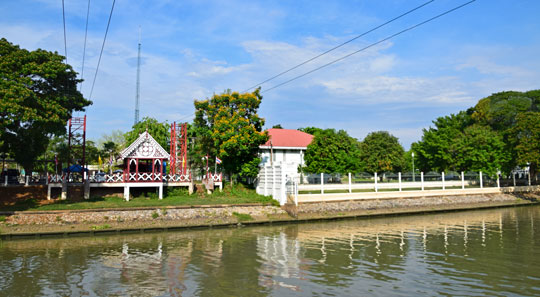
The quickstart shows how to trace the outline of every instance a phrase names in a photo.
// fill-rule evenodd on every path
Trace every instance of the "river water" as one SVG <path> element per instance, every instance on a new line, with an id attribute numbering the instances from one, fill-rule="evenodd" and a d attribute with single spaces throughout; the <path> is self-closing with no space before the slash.
<path id="1" fill-rule="evenodd" d="M 0 245 L 0 296 L 359 296 L 440 296 L 540 296 L 540 206 L 523 207 L 437 214 L 254 227 L 183 231 L 163 233 L 5 241 Z"/>

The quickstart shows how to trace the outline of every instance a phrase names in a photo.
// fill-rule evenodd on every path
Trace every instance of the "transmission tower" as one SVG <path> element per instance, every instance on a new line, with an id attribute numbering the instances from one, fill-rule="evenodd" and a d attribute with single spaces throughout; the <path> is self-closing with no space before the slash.
<path id="1" fill-rule="evenodd" d="M 187 174 L 187 123 L 177 124 L 175 122 L 171 124 L 170 151 L 170 174 Z"/>
<path id="2" fill-rule="evenodd" d="M 140 66 L 141 46 L 141 31 L 139 26 L 139 36 L 138 49 L 137 68 L 136 87 L 135 114 L 134 121 L 134 125 L 138 123 L 139 121 L 139 111 L 140 91 Z"/>
<path id="3" fill-rule="evenodd" d="M 69 120 L 68 125 L 68 151 L 67 170 L 68 176 L 71 172 L 71 165 L 80 165 L 82 170 L 81 173 L 84 182 L 84 172 L 86 168 L 86 115 L 83 117 L 73 117 Z"/>

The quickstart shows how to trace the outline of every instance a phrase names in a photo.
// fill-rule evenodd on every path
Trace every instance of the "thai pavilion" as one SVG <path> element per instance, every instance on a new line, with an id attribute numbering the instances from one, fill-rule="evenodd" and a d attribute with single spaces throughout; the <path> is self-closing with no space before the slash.
<path id="1" fill-rule="evenodd" d="M 126 185 L 124 188 L 124 196 L 129 198 L 129 187 L 158 187 L 160 199 L 162 196 L 162 190 L 163 182 L 166 176 L 166 169 L 165 171 L 166 162 L 170 156 L 152 136 L 146 131 L 139 135 L 138 139 L 126 148 L 121 151 L 119 158 L 123 160 L 123 181 Z"/>

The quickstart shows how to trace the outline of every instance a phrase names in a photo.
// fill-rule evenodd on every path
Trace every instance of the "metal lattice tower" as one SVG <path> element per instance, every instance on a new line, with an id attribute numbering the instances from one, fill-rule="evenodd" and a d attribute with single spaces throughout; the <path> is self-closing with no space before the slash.
<path id="1" fill-rule="evenodd" d="M 70 170 L 70 166 L 73 164 L 79 164 L 83 168 L 83 172 L 86 167 L 86 115 L 83 117 L 75 117 L 71 118 L 68 122 L 68 128 L 69 132 L 68 137 L 68 148 L 69 156 L 67 162 L 67 170 L 69 176 Z M 84 179 L 84 173 L 83 175 L 83 181 Z"/>
<path id="2" fill-rule="evenodd" d="M 140 92 L 140 65 L 141 45 L 141 40 L 140 27 L 139 30 L 139 35 L 138 50 L 137 67 L 136 88 L 135 112 L 134 125 L 138 123 L 139 121 L 139 112 Z"/>
<path id="3" fill-rule="evenodd" d="M 187 123 L 177 124 L 175 122 L 171 124 L 170 151 L 170 174 L 187 174 Z"/>

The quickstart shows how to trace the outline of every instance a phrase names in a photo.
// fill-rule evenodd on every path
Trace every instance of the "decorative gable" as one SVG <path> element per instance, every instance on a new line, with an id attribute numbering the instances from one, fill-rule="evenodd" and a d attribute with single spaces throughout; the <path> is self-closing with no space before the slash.
<path id="1" fill-rule="evenodd" d="M 121 159 L 129 158 L 150 159 L 169 159 L 169 155 L 151 135 L 146 131 L 141 133 L 138 139 L 133 142 L 130 146 L 123 150 L 120 154 Z"/>

